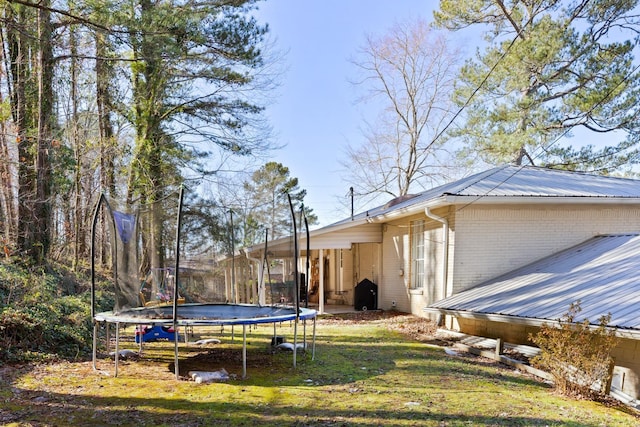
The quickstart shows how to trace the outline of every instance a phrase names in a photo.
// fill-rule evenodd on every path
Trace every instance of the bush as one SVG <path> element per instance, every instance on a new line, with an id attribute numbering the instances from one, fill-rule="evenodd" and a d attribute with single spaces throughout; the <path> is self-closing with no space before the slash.
<path id="1" fill-rule="evenodd" d="M 0 263 L 0 361 L 10 362 L 36 360 L 46 360 L 56 358 L 77 358 L 91 353 L 93 326 L 90 314 L 90 287 L 86 282 L 82 282 L 61 266 L 55 271 L 52 267 L 35 270 L 12 264 Z M 97 310 L 113 306 L 113 299 L 110 293 L 106 292 L 107 284 L 100 282 L 96 294 Z"/>
<path id="2" fill-rule="evenodd" d="M 612 315 L 600 316 L 597 327 L 592 326 L 587 318 L 576 323 L 577 314 L 581 311 L 580 300 L 570 305 L 569 311 L 565 314 L 558 324 L 544 324 L 538 333 L 529 337 L 541 350 L 540 354 L 531 359 L 531 365 L 548 372 L 553 376 L 557 390 L 562 394 L 567 396 L 602 397 L 606 391 L 606 386 L 609 382 L 613 363 L 611 352 L 618 343 L 618 339 L 615 335 L 615 330 L 608 328 Z"/>

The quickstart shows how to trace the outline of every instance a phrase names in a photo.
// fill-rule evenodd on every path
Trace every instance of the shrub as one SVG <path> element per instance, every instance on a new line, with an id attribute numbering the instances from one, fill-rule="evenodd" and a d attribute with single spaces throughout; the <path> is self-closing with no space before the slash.
<path id="1" fill-rule="evenodd" d="M 571 304 L 569 309 L 558 324 L 544 324 L 536 335 L 530 334 L 529 338 L 540 348 L 541 352 L 531 360 L 532 365 L 550 373 L 554 378 L 556 388 L 561 394 L 569 396 L 602 397 L 606 391 L 606 386 L 610 380 L 613 359 L 610 352 L 619 343 L 614 329 L 608 328 L 611 318 L 610 314 L 600 317 L 597 326 L 592 326 L 587 318 L 577 323 L 576 318 L 581 309 L 579 301 Z"/>
<path id="2" fill-rule="evenodd" d="M 59 357 L 76 358 L 88 355 L 91 351 L 93 326 L 90 314 L 90 297 L 89 286 L 61 267 L 57 271 L 50 267 L 42 270 L 35 270 L 8 263 L 0 263 L 0 362 L 5 361 L 10 362 L 36 360 L 46 360 Z M 110 285 L 106 282 L 99 282 L 96 294 L 97 310 L 102 311 L 113 307 L 112 292 L 105 291 Z"/>

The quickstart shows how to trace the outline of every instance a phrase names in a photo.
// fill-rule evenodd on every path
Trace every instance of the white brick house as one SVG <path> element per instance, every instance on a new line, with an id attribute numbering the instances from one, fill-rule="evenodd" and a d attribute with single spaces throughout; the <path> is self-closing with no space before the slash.
<path id="1" fill-rule="evenodd" d="M 353 304 L 353 288 L 361 279 L 368 278 L 378 285 L 378 308 L 385 310 L 393 309 L 447 321 L 446 325 L 453 328 L 478 330 L 478 320 L 461 322 L 445 310 L 426 312 L 424 307 L 600 235 L 626 233 L 640 233 L 640 181 L 531 167 L 501 166 L 433 189 L 412 197 L 407 197 L 312 232 L 310 238 L 310 258 L 319 267 L 314 276 L 320 286 L 319 307 L 322 312 L 324 304 L 337 303 Z M 252 258 L 260 258 L 261 245 L 246 249 Z M 272 250 L 288 244 L 288 239 L 270 243 Z M 522 340 L 526 340 L 527 328 L 521 328 Z M 635 396 L 640 395 L 640 388 L 634 392 L 626 391 Z M 494 328 L 494 335 L 500 335 L 500 328 Z M 303 238 L 299 248 L 305 248 L 306 243 Z M 640 374 L 640 356 L 637 365 Z"/>

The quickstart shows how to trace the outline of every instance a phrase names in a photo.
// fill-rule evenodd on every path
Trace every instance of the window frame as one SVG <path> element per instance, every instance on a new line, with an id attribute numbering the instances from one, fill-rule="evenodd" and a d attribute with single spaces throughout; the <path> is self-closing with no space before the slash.
<path id="1" fill-rule="evenodd" d="M 426 263 L 426 246 L 425 229 L 426 221 L 422 219 L 418 220 L 410 221 L 410 270 L 409 289 L 419 291 L 423 289 L 425 285 Z"/>

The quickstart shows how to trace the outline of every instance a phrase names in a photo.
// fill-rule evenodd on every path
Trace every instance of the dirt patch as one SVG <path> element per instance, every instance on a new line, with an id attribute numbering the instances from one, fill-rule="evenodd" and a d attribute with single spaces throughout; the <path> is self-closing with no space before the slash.
<path id="1" fill-rule="evenodd" d="M 527 364 L 529 364 L 529 358 L 528 356 L 517 351 L 513 349 L 504 349 L 503 354 L 511 359 Z"/>
<path id="2" fill-rule="evenodd" d="M 328 324 L 332 325 L 341 324 L 353 324 L 361 322 L 370 322 L 387 323 L 400 318 L 415 318 L 415 316 L 396 311 L 370 310 L 366 311 L 359 311 L 347 313 L 331 314 L 325 314 L 318 317 L 318 324 Z"/>
<path id="3" fill-rule="evenodd" d="M 388 329 L 403 333 L 413 339 L 427 342 L 436 339 L 435 335 L 437 330 L 437 325 L 429 319 L 419 317 L 405 313 L 394 311 L 389 311 L 375 310 L 373 311 L 367 311 L 332 315 L 325 317 L 320 317 L 318 323 L 321 324 L 353 324 L 362 322 L 366 322 L 379 325 L 383 325 Z"/>
<path id="4" fill-rule="evenodd" d="M 383 325 L 388 329 L 398 332 L 414 340 L 441 347 L 455 347 L 455 345 L 460 339 L 458 336 L 445 333 L 439 333 L 437 325 L 432 320 L 405 313 L 394 311 L 375 310 L 359 312 L 338 314 L 319 317 L 318 324 L 354 324 L 364 322 Z M 505 349 L 504 354 L 508 357 L 526 364 L 529 364 L 529 357 L 513 349 Z M 456 351 L 460 352 L 459 348 Z"/>

